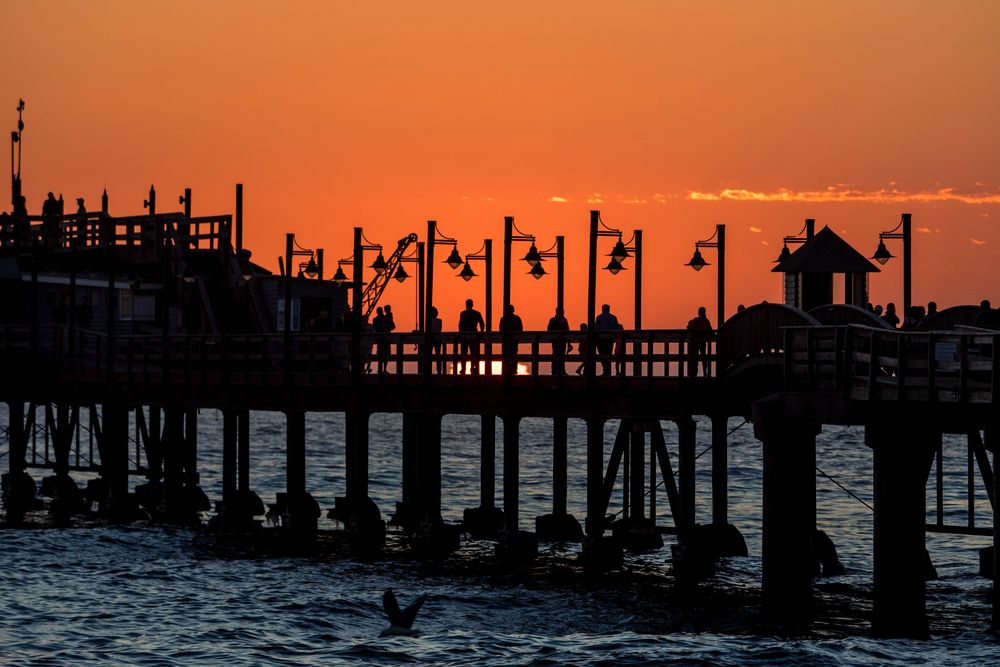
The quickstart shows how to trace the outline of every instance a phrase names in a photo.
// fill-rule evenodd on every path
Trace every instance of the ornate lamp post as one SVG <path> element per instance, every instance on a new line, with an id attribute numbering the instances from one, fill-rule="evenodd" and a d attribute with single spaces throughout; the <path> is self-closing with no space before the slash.
<path id="1" fill-rule="evenodd" d="M 436 221 L 429 219 L 426 250 L 426 288 L 424 321 L 425 325 L 424 331 L 425 335 L 424 355 L 422 361 L 422 372 L 428 377 L 431 372 L 431 334 L 429 325 L 431 317 L 430 310 L 433 306 L 433 282 L 435 245 L 450 245 L 452 250 L 448 257 L 443 261 L 453 269 L 457 269 L 463 262 L 457 248 L 457 240 L 443 235 L 439 236 Z"/>
<path id="2" fill-rule="evenodd" d="M 712 237 L 703 241 L 696 241 L 695 250 L 691 259 L 686 265 L 697 271 L 710 264 L 701 256 L 700 248 L 716 248 L 718 256 L 718 280 L 717 297 L 718 301 L 717 312 L 717 328 L 721 326 L 725 319 L 725 224 L 718 224 Z"/>
<path id="3" fill-rule="evenodd" d="M 788 247 L 789 244 L 802 244 L 811 239 L 814 235 L 815 219 L 806 219 L 803 228 L 796 235 L 786 236 L 783 237 L 783 247 L 778 257 L 774 262 L 779 263 L 783 262 L 792 254 Z"/>
<path id="4" fill-rule="evenodd" d="M 909 312 L 911 305 L 911 288 L 912 252 L 911 247 L 912 243 L 911 228 L 911 213 L 902 213 L 901 222 L 894 228 L 887 232 L 880 232 L 878 246 L 872 258 L 882 265 L 886 264 L 888 260 L 894 257 L 888 250 L 884 242 L 885 239 L 898 239 L 903 241 L 903 310 L 904 316 Z"/>

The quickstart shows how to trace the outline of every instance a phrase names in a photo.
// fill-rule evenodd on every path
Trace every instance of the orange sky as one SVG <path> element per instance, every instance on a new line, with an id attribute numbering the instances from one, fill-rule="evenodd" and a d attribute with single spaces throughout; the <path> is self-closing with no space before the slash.
<path id="1" fill-rule="evenodd" d="M 996 116 L 1000 103 L 1000 4 L 993 2 L 591 2 L 578 0 L 498 3 L 450 2 L 34 2 L 0 4 L 6 33 L 0 45 L 0 120 L 15 129 L 17 98 L 27 100 L 23 176 L 30 209 L 36 213 L 48 189 L 96 207 L 106 184 L 113 214 L 138 214 L 150 183 L 158 188 L 161 210 L 172 210 L 184 186 L 192 187 L 195 214 L 231 212 L 234 182 L 246 186 L 246 241 L 258 262 L 274 270 L 287 229 L 306 247 L 325 247 L 328 258 L 350 255 L 351 227 L 362 224 L 370 239 L 390 245 L 411 230 L 423 236 L 431 217 L 469 253 L 491 236 L 497 248 L 495 299 L 500 303 L 500 249 L 504 214 L 547 247 L 559 232 L 567 236 L 567 315 L 574 326 L 585 318 L 588 210 L 599 207 L 606 222 L 627 231 L 642 227 L 646 239 L 644 325 L 681 327 L 703 303 L 715 322 L 714 250 L 704 254 L 713 265 L 698 274 L 685 267 L 696 240 L 710 237 L 717 222 L 728 225 L 727 306 L 781 298 L 778 277 L 769 272 L 784 235 L 797 233 L 807 216 L 829 225 L 867 256 L 904 211 L 914 214 L 914 301 L 948 304 L 1000 299 L 1000 133 Z M 512 297 L 528 328 L 543 328 L 554 304 L 555 280 L 533 281 L 517 263 Z M 441 264 L 435 271 L 435 299 L 447 326 L 453 326 L 465 295 L 482 301 L 483 281 L 463 283 Z M 614 278 L 601 271 L 598 297 L 630 324 L 633 276 L 630 270 Z M 901 263 L 897 259 L 871 280 L 873 302 L 901 301 Z M 386 292 L 404 330 L 413 322 L 414 285 L 409 283 Z"/>

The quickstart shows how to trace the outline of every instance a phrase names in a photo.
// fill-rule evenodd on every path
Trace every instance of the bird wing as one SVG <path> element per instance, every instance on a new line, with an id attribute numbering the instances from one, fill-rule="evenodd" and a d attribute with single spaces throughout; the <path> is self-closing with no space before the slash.
<path id="1" fill-rule="evenodd" d="M 386 589 L 383 595 L 383 607 L 391 624 L 402 627 L 402 617 L 398 603 L 392 589 Z"/>
<path id="2" fill-rule="evenodd" d="M 417 600 L 403 610 L 402 609 L 399 626 L 406 628 L 411 628 L 417 614 L 426 600 L 427 596 L 425 594 L 420 596 Z"/>

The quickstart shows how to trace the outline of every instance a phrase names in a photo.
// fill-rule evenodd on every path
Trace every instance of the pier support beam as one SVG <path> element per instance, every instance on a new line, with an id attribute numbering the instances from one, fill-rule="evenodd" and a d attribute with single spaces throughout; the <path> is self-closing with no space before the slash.
<path id="1" fill-rule="evenodd" d="M 728 524 L 728 419 L 724 416 L 713 416 L 711 421 L 712 425 L 712 520 L 713 524 L 719 526 Z"/>
<path id="2" fill-rule="evenodd" d="M 36 484 L 26 470 L 26 457 L 30 434 L 26 426 L 25 402 L 21 401 L 9 401 L 8 406 L 8 472 L 3 475 L 2 482 L 3 493 L 8 522 L 16 522 L 35 500 Z M 33 423 L 34 417 L 32 413 L 28 423 Z"/>
<path id="3" fill-rule="evenodd" d="M 419 449 L 422 424 L 422 413 L 404 412 L 402 416 L 402 440 L 401 485 L 402 499 L 396 503 L 396 509 L 391 522 L 408 530 L 414 530 L 419 524 L 422 505 L 419 463 Z"/>
<path id="4" fill-rule="evenodd" d="M 695 493 L 696 422 L 689 415 L 675 420 L 678 431 L 679 448 L 678 457 L 678 486 L 680 506 L 680 515 L 678 519 L 678 524 L 688 527 L 695 526 Z M 686 537 L 683 532 L 679 536 L 683 542 Z"/>
<path id="5" fill-rule="evenodd" d="M 346 517 L 346 524 L 353 546 L 362 550 L 381 547 L 385 540 L 385 523 L 382 519 L 379 509 L 369 496 L 368 484 L 369 480 L 369 428 L 370 416 L 368 412 L 363 410 L 350 410 L 345 415 L 346 439 L 346 508 L 340 501 L 336 512 L 338 517 Z"/>
<path id="6" fill-rule="evenodd" d="M 305 412 L 300 410 L 286 410 L 286 490 L 284 499 L 279 497 L 278 503 L 287 519 L 287 527 L 297 536 L 308 538 L 315 534 L 319 512 L 318 506 L 306 489 Z"/>
<path id="7" fill-rule="evenodd" d="M 587 515 L 585 519 L 585 530 L 587 538 L 594 540 L 603 537 L 605 525 L 604 482 L 604 419 L 597 417 L 589 417 L 586 422 L 587 442 Z"/>
<path id="8" fill-rule="evenodd" d="M 578 542 L 583 539 L 583 531 L 578 520 L 567 512 L 568 480 L 568 418 L 556 416 L 553 420 L 552 488 L 553 502 L 552 513 L 537 517 L 535 523 L 538 539 L 548 541 L 567 541 Z"/>
<path id="9" fill-rule="evenodd" d="M 866 443 L 873 449 L 874 469 L 874 584 L 872 629 L 875 636 L 925 638 L 929 633 L 926 616 L 925 583 L 925 485 L 928 450 L 933 448 L 933 428 L 915 421 L 912 415 L 894 420 L 883 418 L 866 426 Z"/>
<path id="10" fill-rule="evenodd" d="M 260 497 L 249 488 L 249 411 L 241 409 L 227 408 L 223 410 L 223 501 L 217 504 L 217 515 L 214 524 L 223 528 L 239 530 L 257 528 L 254 517 L 264 513 L 264 507 Z"/>
<path id="11" fill-rule="evenodd" d="M 104 403 L 101 410 L 101 436 L 98 441 L 101 458 L 101 476 L 107 485 L 107 507 L 113 518 L 127 520 L 133 517 L 133 508 L 128 497 L 128 440 L 129 410 L 118 404 Z"/>
<path id="12" fill-rule="evenodd" d="M 794 631 L 806 631 L 809 625 L 814 567 L 812 548 L 816 522 L 815 505 L 815 443 L 819 425 L 792 421 L 786 414 L 782 398 L 778 396 L 755 403 L 753 407 L 754 436 L 763 443 L 763 520 L 762 543 L 762 585 L 763 607 L 766 616 Z"/>
<path id="13" fill-rule="evenodd" d="M 503 482 L 504 532 L 511 533 L 517 532 L 519 515 L 519 436 L 520 416 L 506 415 L 504 419 Z"/>
<path id="14" fill-rule="evenodd" d="M 992 619 L 991 626 L 994 631 L 1000 629 L 1000 418 L 994 418 L 987 421 L 984 437 L 986 450 L 993 452 L 993 496 L 994 500 L 993 519 L 992 576 L 993 581 L 992 610 Z"/>
<path id="15" fill-rule="evenodd" d="M 504 527 L 504 512 L 496 506 L 495 496 L 496 476 L 496 417 L 492 415 L 481 415 L 480 506 L 466 509 L 463 514 L 463 528 L 477 538 L 490 539 L 497 538 Z"/>

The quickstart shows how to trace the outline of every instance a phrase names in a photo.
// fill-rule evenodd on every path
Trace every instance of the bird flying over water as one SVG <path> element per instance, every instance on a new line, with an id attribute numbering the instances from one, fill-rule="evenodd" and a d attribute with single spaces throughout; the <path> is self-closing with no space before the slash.
<path id="1" fill-rule="evenodd" d="M 380 633 L 380 637 L 395 636 L 414 636 L 418 633 L 412 629 L 414 619 L 427 598 L 426 594 L 422 595 L 405 609 L 401 610 L 392 589 L 386 589 L 383 595 L 383 606 L 391 625 Z"/>

